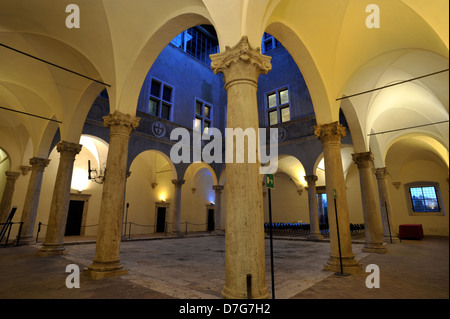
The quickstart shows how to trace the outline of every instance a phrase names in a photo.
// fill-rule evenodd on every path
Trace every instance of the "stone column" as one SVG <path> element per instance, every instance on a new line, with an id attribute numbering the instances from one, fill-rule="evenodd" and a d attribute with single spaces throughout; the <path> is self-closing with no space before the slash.
<path id="1" fill-rule="evenodd" d="M 379 194 L 381 213 L 382 218 L 383 234 L 383 241 L 391 244 L 391 238 L 393 243 L 399 243 L 398 233 L 396 224 L 393 218 L 391 201 L 387 178 L 388 172 L 386 167 L 375 169 L 375 173 L 377 178 Z"/>
<path id="2" fill-rule="evenodd" d="M 224 187 L 225 186 L 219 185 L 215 185 L 212 187 L 215 192 L 215 228 L 218 230 L 222 230 L 222 223 L 221 204 L 221 194 Z"/>
<path id="3" fill-rule="evenodd" d="M 16 181 L 20 174 L 19 172 L 6 171 L 5 173 L 6 177 L 6 182 L 0 204 L 0 223 L 4 223 L 8 217 L 9 213 L 10 213 L 15 186 Z"/>
<path id="4" fill-rule="evenodd" d="M 324 211 L 323 203 L 322 194 L 317 194 L 320 196 L 317 196 L 318 213 L 319 217 L 319 225 L 322 218 L 322 223 L 324 223 L 326 222 L 325 218 Z"/>
<path id="5" fill-rule="evenodd" d="M 64 236 L 70 200 L 70 193 L 73 169 L 75 157 L 81 150 L 82 146 L 83 145 L 62 141 L 57 146 L 57 150 L 60 154 L 59 166 L 58 167 L 50 210 L 46 235 L 43 247 L 36 253 L 41 256 L 46 256 L 59 255 L 67 253 L 64 244 Z"/>
<path id="6" fill-rule="evenodd" d="M 370 151 L 361 153 L 352 154 L 353 160 L 357 166 L 359 171 L 361 192 L 365 230 L 365 244 L 362 251 L 376 253 L 386 253 L 387 251 L 382 242 L 382 231 L 379 224 L 372 181 L 373 155 Z"/>
<path id="7" fill-rule="evenodd" d="M 35 240 L 33 235 L 38 207 L 43 175 L 44 170 L 48 165 L 51 160 L 47 159 L 34 157 L 29 160 L 31 167 L 31 173 L 29 181 L 23 209 L 22 213 L 21 222 L 23 222 L 22 231 L 21 236 L 19 240 L 19 244 L 35 244 Z"/>
<path id="8" fill-rule="evenodd" d="M 347 197 L 341 155 L 341 138 L 345 136 L 345 128 L 337 122 L 315 126 L 315 134 L 321 139 L 324 155 L 327 202 L 330 239 L 330 257 L 326 265 L 325 264 L 323 269 L 336 272 L 340 272 L 339 243 L 341 249 L 342 263 L 344 273 L 356 273 L 362 271 L 362 267 L 355 259 L 352 250 L 349 222 Z M 336 210 L 337 212 L 339 227 L 339 242 L 338 241 L 336 219 Z M 333 203 L 336 198 L 336 205 Z"/>
<path id="9" fill-rule="evenodd" d="M 316 191 L 316 182 L 319 178 L 315 175 L 305 176 L 305 179 L 308 184 L 308 200 L 309 206 L 310 228 L 310 232 L 308 236 L 308 240 L 316 240 L 321 239 L 324 237 L 320 234 L 319 221 Z"/>
<path id="10" fill-rule="evenodd" d="M 124 274 L 128 272 L 121 264 L 119 256 L 120 250 L 121 233 L 125 184 L 127 172 L 127 167 L 128 147 L 130 134 L 139 124 L 139 118 L 116 111 L 114 113 L 104 117 L 104 125 L 110 129 L 110 141 L 107 159 L 107 163 L 103 188 L 98 226 L 95 256 L 92 263 L 85 272 L 96 279 L 114 276 Z"/>
<path id="11" fill-rule="evenodd" d="M 174 197 L 173 214 L 172 218 L 173 227 L 172 225 L 173 233 L 180 235 L 181 210 L 181 188 L 182 186 L 185 182 L 185 180 L 179 180 L 173 179 L 172 182 L 173 183 L 175 188 Z"/>
<path id="12" fill-rule="evenodd" d="M 265 281 L 265 253 L 262 187 L 260 172 L 260 164 L 256 155 L 256 164 L 248 161 L 249 150 L 238 149 L 244 153 L 244 163 L 226 163 L 226 180 L 229 187 L 225 188 L 226 195 L 225 242 L 225 286 L 221 294 L 226 298 L 268 298 L 269 295 Z M 219 71 L 224 74 L 225 88 L 227 92 L 227 129 L 234 129 L 240 128 L 244 131 L 249 128 L 257 135 L 258 131 L 257 81 L 260 74 L 267 74 L 271 69 L 270 57 L 262 55 L 259 49 L 250 48 L 247 37 L 243 37 L 233 48 L 227 47 L 225 51 L 211 56 L 212 61 L 211 65 L 216 75 Z M 236 154 L 236 144 L 233 142 L 233 147 L 227 150 Z M 260 148 L 257 141 L 256 148 Z"/>

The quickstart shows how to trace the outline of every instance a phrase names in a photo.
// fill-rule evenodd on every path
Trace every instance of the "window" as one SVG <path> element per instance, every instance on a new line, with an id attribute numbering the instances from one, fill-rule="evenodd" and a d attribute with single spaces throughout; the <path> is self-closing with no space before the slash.
<path id="1" fill-rule="evenodd" d="M 279 46 L 281 46 L 281 43 L 275 38 L 271 35 L 267 33 L 264 33 L 262 44 L 262 53 L 264 53 L 273 49 Z"/>
<path id="2" fill-rule="evenodd" d="M 150 114 L 170 121 L 171 110 L 173 105 L 173 88 L 167 84 L 152 78 L 151 83 L 150 94 L 148 112 Z"/>
<path id="3" fill-rule="evenodd" d="M 412 187 L 409 189 L 411 200 L 413 212 L 439 212 L 440 210 L 439 202 L 437 198 L 436 188 L 432 186 L 428 186 L 426 187 Z"/>
<path id="4" fill-rule="evenodd" d="M 211 54 L 218 53 L 218 43 L 217 36 L 213 27 L 205 25 L 201 25 L 193 28 L 188 29 L 176 36 L 171 42 L 171 44 L 177 47 L 193 57 L 209 66 L 211 63 L 209 56 Z"/>
<path id="5" fill-rule="evenodd" d="M 428 182 L 425 181 L 421 182 L 416 182 L 405 184 L 405 194 L 407 198 L 407 203 L 409 210 L 409 214 L 414 216 L 425 215 L 445 215 L 444 208 L 442 205 L 442 197 L 440 192 L 439 183 L 435 182 Z"/>
<path id="6" fill-rule="evenodd" d="M 209 134 L 209 130 L 212 126 L 212 106 L 198 99 L 196 99 L 195 106 L 194 129 L 198 131 L 203 132 L 203 134 Z"/>
<path id="7" fill-rule="evenodd" d="M 290 108 L 289 104 L 290 102 L 289 91 L 287 87 L 282 88 L 268 93 L 266 93 L 266 101 L 268 124 L 270 126 L 285 122 L 290 121 Z"/>
<path id="8" fill-rule="evenodd" d="M 99 95 L 99 97 L 106 99 L 109 99 L 107 90 L 105 88 Z"/>

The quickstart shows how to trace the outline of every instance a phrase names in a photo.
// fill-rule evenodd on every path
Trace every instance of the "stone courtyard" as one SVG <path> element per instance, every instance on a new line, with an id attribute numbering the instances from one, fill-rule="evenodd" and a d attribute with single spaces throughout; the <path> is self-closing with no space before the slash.
<path id="1" fill-rule="evenodd" d="M 148 238 L 144 240 L 129 240 L 121 242 L 121 262 L 129 271 L 127 275 L 99 280 L 90 279 L 81 272 L 91 263 L 95 252 L 95 244 L 85 239 L 67 241 L 68 255 L 40 258 L 36 254 L 41 245 L 0 248 L 0 298 L 7 299 L 220 299 L 225 280 L 224 253 L 225 241 L 223 236 L 202 235 L 182 238 Z M 388 254 L 362 253 L 363 241 L 354 242 L 353 251 L 357 260 L 362 264 L 363 273 L 342 278 L 322 269 L 328 258 L 329 244 L 328 240 L 308 241 L 297 238 L 274 238 L 274 251 L 275 299 L 449 299 L 448 237 L 426 237 L 420 241 L 404 240 L 398 244 L 386 244 Z M 380 267 L 381 288 L 367 289 L 365 279 L 370 274 L 363 272 L 368 264 L 376 264 Z M 69 274 L 65 272 L 68 264 L 77 264 L 80 269 L 80 288 L 68 289 L 65 284 L 66 278 Z M 266 282 L 270 293 L 271 287 L 269 240 L 266 240 Z"/>

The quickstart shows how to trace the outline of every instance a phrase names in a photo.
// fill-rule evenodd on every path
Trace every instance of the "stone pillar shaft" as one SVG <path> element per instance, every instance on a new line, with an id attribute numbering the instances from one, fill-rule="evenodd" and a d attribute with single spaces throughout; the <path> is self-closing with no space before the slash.
<path id="1" fill-rule="evenodd" d="M 215 185 L 214 184 L 213 189 L 215 192 L 215 228 L 219 230 L 223 229 L 222 228 L 222 221 L 221 202 L 221 194 L 224 187 L 225 186 L 219 185 Z"/>
<path id="2" fill-rule="evenodd" d="M 175 190 L 174 195 L 173 216 L 173 221 L 172 219 L 173 227 L 173 232 L 178 234 L 180 233 L 181 213 L 181 190 L 182 186 L 185 182 L 185 180 L 179 180 L 173 179 L 172 182 L 174 184 Z"/>
<path id="3" fill-rule="evenodd" d="M 382 218 L 383 234 L 383 241 L 390 243 L 398 243 L 399 241 L 398 235 L 397 226 L 393 217 L 392 208 L 387 176 L 388 172 L 386 167 L 381 168 L 376 168 L 375 172 L 377 179 L 379 193 L 381 214 Z"/>
<path id="4" fill-rule="evenodd" d="M 39 250 L 38 255 L 45 256 L 65 254 L 66 252 L 64 245 L 64 236 L 67 219 L 70 200 L 70 193 L 73 169 L 75 157 L 81 150 L 82 146 L 78 144 L 70 143 L 62 140 L 57 146 L 57 150 L 60 154 L 60 158 L 53 194 L 46 235 L 43 247 Z"/>
<path id="5" fill-rule="evenodd" d="M 226 176 L 227 184 L 232 186 L 225 188 L 226 196 L 225 271 L 225 285 L 222 294 L 225 298 L 268 298 L 268 292 L 265 280 L 265 257 L 264 224 L 262 189 L 260 171 L 260 163 L 248 163 L 248 150 L 244 150 L 244 163 L 226 163 Z M 257 82 L 260 74 L 266 74 L 271 70 L 270 57 L 262 55 L 258 49 L 251 49 L 247 37 L 243 37 L 233 48 L 227 47 L 225 51 L 211 56 L 211 66 L 215 73 L 220 72 L 224 74 L 225 89 L 227 90 L 227 128 L 240 128 L 244 131 L 248 128 L 252 128 L 257 135 L 259 125 L 257 101 Z M 233 142 L 233 154 L 236 154 L 236 144 Z M 258 142 L 255 147 L 259 148 Z"/>
<path id="6" fill-rule="evenodd" d="M 317 200 L 319 219 L 319 224 L 321 220 L 323 224 L 324 223 L 326 222 L 324 212 L 323 203 L 322 194 L 317 194 L 320 196 L 317 196 Z"/>
<path id="7" fill-rule="evenodd" d="M 320 233 L 319 222 L 318 210 L 317 205 L 316 186 L 316 182 L 319 178 L 315 175 L 304 176 L 306 181 L 307 181 L 308 185 L 308 200 L 309 206 L 310 228 L 310 232 L 307 239 L 313 240 L 317 240 L 323 238 Z"/>
<path id="8" fill-rule="evenodd" d="M 33 235 L 38 207 L 40 194 L 42 183 L 44 169 L 48 166 L 50 160 L 41 158 L 34 157 L 29 160 L 31 167 L 31 173 L 29 181 L 23 209 L 22 213 L 21 222 L 23 222 L 21 237 L 19 240 L 19 244 L 34 244 L 35 242 Z"/>
<path id="9" fill-rule="evenodd" d="M 0 205 L 0 223 L 4 223 L 8 217 L 9 214 L 11 209 L 12 201 L 14 193 L 16 180 L 20 176 L 19 172 L 6 171 L 5 173 L 6 177 L 6 182 L 1 200 Z"/>
<path id="10" fill-rule="evenodd" d="M 346 273 L 356 273 L 362 270 L 361 266 L 355 259 L 352 250 L 349 222 L 347 196 L 342 165 L 341 150 L 341 138 L 345 136 L 345 128 L 337 122 L 320 125 L 315 127 L 315 134 L 321 139 L 324 155 L 326 187 L 330 241 L 330 258 L 324 268 L 325 270 L 336 271 L 340 271 L 339 246 L 340 244 L 343 270 Z M 339 227 L 339 243 L 338 241 L 336 219 L 336 212 L 337 212 Z"/>
<path id="11" fill-rule="evenodd" d="M 92 278 L 101 278 L 124 274 L 127 272 L 120 263 L 119 252 L 120 254 L 120 247 L 125 184 L 127 172 L 127 162 L 129 138 L 131 133 L 138 125 L 140 119 L 130 115 L 115 111 L 114 113 L 104 117 L 104 123 L 110 130 L 110 142 L 108 151 L 106 171 L 105 174 L 98 227 L 96 248 L 95 255 L 93 262 L 86 270 Z"/>
<path id="12" fill-rule="evenodd" d="M 386 253 L 386 249 L 383 245 L 382 238 L 382 232 L 379 223 L 375 201 L 374 190 L 372 180 L 373 154 L 369 152 L 352 154 L 353 160 L 357 165 L 359 170 L 361 191 L 365 229 L 365 245 L 362 251 L 380 253 Z"/>

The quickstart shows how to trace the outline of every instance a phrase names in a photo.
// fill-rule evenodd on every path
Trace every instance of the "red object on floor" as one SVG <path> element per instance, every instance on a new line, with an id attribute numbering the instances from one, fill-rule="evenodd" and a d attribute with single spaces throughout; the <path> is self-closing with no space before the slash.
<path id="1" fill-rule="evenodd" d="M 399 225 L 399 238 L 402 239 L 415 239 L 419 240 L 424 237 L 423 236 L 423 229 L 421 224 L 401 224 L 403 225 Z"/>

